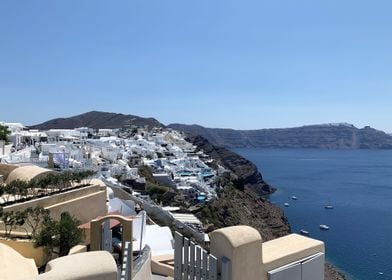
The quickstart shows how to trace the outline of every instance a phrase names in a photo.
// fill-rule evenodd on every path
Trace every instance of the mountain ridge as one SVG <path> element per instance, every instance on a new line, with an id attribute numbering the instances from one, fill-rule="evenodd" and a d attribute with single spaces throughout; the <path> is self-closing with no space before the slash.
<path id="1" fill-rule="evenodd" d="M 213 144 L 223 146 L 227 148 L 312 148 L 335 149 L 392 149 L 392 137 L 384 132 L 367 126 L 360 129 L 351 124 L 345 123 L 338 123 L 336 124 L 328 124 L 308 125 L 299 127 L 287 128 L 276 128 L 249 130 L 240 130 L 221 128 L 208 128 L 198 125 L 171 124 L 167 126 L 174 129 L 183 131 L 192 135 L 201 135 Z"/>
<path id="2" fill-rule="evenodd" d="M 30 129 L 38 129 L 42 130 L 55 129 L 71 129 L 81 127 L 87 127 L 96 129 L 100 128 L 105 129 L 111 129 L 120 128 L 133 125 L 139 126 L 160 127 L 165 126 L 154 118 L 149 118 L 141 117 L 133 115 L 98 111 L 91 111 L 74 116 L 63 118 L 55 118 L 39 124 L 29 126 Z"/>

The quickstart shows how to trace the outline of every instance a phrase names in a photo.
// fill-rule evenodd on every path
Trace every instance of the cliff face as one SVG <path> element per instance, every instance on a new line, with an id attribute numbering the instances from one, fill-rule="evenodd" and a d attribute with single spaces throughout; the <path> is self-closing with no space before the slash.
<path id="1" fill-rule="evenodd" d="M 248 225 L 253 227 L 259 231 L 264 242 L 273 239 L 289 234 L 291 230 L 287 219 L 284 215 L 283 210 L 267 201 L 259 197 L 259 195 L 273 192 L 275 190 L 265 182 L 254 164 L 240 156 L 222 147 L 215 146 L 211 144 L 204 138 L 200 136 L 189 136 L 187 140 L 191 142 L 221 165 L 235 173 L 236 179 L 226 181 L 222 190 L 218 192 L 219 198 L 200 209 L 195 214 L 205 225 L 209 225 L 208 231 L 223 227 L 237 225 Z M 344 275 L 339 272 L 330 264 L 326 263 L 325 268 L 325 280 L 345 280 Z"/>
<path id="2" fill-rule="evenodd" d="M 263 180 L 262 176 L 255 165 L 243 157 L 224 148 L 212 145 L 205 139 L 200 136 L 191 136 L 186 139 L 191 142 L 206 153 L 220 165 L 231 171 L 232 176 L 221 178 L 222 189 L 218 191 L 219 198 L 199 211 L 196 215 L 206 224 L 210 224 L 210 230 L 227 226 L 240 225 L 249 225 L 257 229 L 265 240 L 269 240 L 286 235 L 290 232 L 290 226 L 281 209 L 265 200 L 259 196 L 272 193 L 275 189 L 270 186 Z"/>
<path id="3" fill-rule="evenodd" d="M 348 124 L 313 125 L 293 128 L 277 129 L 243 130 L 208 128 L 196 125 L 191 125 L 171 124 L 170 127 L 195 135 L 200 135 L 204 137 L 214 145 L 219 145 L 230 148 L 243 147 L 270 148 L 312 148 L 335 149 L 392 149 L 392 137 L 384 132 L 368 127 L 360 129 Z"/>
<path id="4" fill-rule="evenodd" d="M 275 189 L 269 185 L 263 180 L 262 176 L 255 165 L 253 163 L 239 155 L 223 147 L 213 145 L 207 140 L 201 136 L 190 136 L 186 139 L 195 145 L 202 150 L 207 154 L 219 164 L 233 172 L 235 176 L 234 180 L 237 187 L 241 189 L 242 188 L 247 191 L 251 191 L 259 195 L 264 195 L 273 193 Z"/>
<path id="5" fill-rule="evenodd" d="M 286 235 L 290 233 L 290 227 L 288 222 L 281 209 L 249 193 L 241 191 L 234 187 L 226 185 L 219 193 L 219 198 L 199 211 L 196 215 L 205 224 L 210 225 L 209 230 L 213 230 L 218 228 L 237 225 L 248 225 L 253 227 L 259 231 L 264 241 L 266 241 Z"/>

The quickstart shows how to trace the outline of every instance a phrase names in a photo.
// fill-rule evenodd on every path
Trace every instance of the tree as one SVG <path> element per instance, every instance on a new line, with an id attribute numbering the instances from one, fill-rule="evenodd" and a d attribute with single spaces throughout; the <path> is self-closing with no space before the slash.
<path id="1" fill-rule="evenodd" d="M 82 229 L 78 228 L 81 222 L 67 212 L 62 212 L 60 221 L 55 221 L 49 216 L 45 217 L 43 222 L 41 231 L 34 237 L 34 242 L 35 246 L 45 246 L 50 253 L 56 253 L 60 256 L 64 256 L 68 254 L 69 250 L 74 246 L 81 243 L 84 238 L 84 234 Z"/>
<path id="2" fill-rule="evenodd" d="M 56 175 L 58 176 L 59 188 L 60 190 L 67 189 L 71 187 L 72 187 L 72 183 L 71 183 L 73 179 L 73 175 L 71 171 L 65 171 Z"/>
<path id="3" fill-rule="evenodd" d="M 11 185 L 9 187 L 14 193 L 15 191 L 15 195 L 14 199 L 17 200 L 27 196 L 28 188 L 28 183 L 25 181 L 23 181 L 18 179 L 13 181 L 12 181 L 7 185 Z"/>
<path id="4" fill-rule="evenodd" d="M 30 235 L 31 237 L 35 237 L 37 233 L 38 229 L 41 224 L 49 215 L 49 210 L 45 209 L 40 206 L 38 206 L 34 208 L 30 207 L 24 210 L 25 214 L 25 224 L 26 224 L 30 227 L 31 231 Z"/>
<path id="5" fill-rule="evenodd" d="M 28 188 L 29 186 L 27 182 L 18 179 L 13 181 L 12 181 L 4 186 L 2 187 L 0 186 L 3 189 L 0 191 L 0 195 L 5 194 L 3 197 L 6 203 L 11 201 L 12 198 L 15 202 L 16 201 L 22 198 L 26 198 L 28 193 Z"/>
<path id="6" fill-rule="evenodd" d="M 77 245 L 83 241 L 84 237 L 84 233 L 82 229 L 77 227 L 81 224 L 80 221 L 73 217 L 67 212 L 61 214 L 59 226 L 59 255 L 62 256 L 67 255 L 69 251 L 73 246 Z"/>
<path id="7" fill-rule="evenodd" d="M 7 137 L 11 132 L 8 130 L 8 126 L 5 126 L 0 124 L 0 141 L 5 141 L 6 143 L 8 142 Z"/>
<path id="8" fill-rule="evenodd" d="M 5 185 L 3 189 L 5 194 L 3 197 L 6 203 L 10 202 L 12 198 L 13 199 L 16 200 L 16 195 L 18 194 L 18 190 L 19 191 L 16 183 L 12 183 L 15 181 L 13 181 L 8 184 Z"/>
<path id="9" fill-rule="evenodd" d="M 56 240 L 58 232 L 57 231 L 57 222 L 54 220 L 49 216 L 45 216 L 43 221 L 42 223 L 42 227 L 40 231 L 37 235 L 33 236 L 33 243 L 35 247 L 43 246 L 46 250 L 49 257 L 54 253 L 58 253 L 53 249 L 58 246 L 57 245 Z"/>
<path id="10" fill-rule="evenodd" d="M 24 224 L 25 218 L 25 214 L 22 212 L 18 212 L 11 211 L 7 212 L 3 212 L 1 217 L 3 222 L 5 226 L 5 236 L 10 238 L 11 237 L 11 233 L 15 226 L 21 226 Z"/>
<path id="11" fill-rule="evenodd" d="M 72 180 L 78 183 L 80 183 L 84 185 L 88 185 L 89 184 L 91 179 L 96 173 L 95 171 L 89 170 L 84 170 L 80 171 L 76 171 L 72 172 L 71 176 Z"/>
<path id="12" fill-rule="evenodd" d="M 44 176 L 39 178 L 36 180 L 37 187 L 41 189 L 45 194 L 48 194 L 49 190 L 49 186 L 51 183 L 51 178 L 48 176 Z"/>

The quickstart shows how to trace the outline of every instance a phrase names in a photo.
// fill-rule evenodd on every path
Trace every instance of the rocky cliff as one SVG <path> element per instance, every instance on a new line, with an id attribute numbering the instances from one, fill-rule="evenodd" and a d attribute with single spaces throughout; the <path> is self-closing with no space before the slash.
<path id="1" fill-rule="evenodd" d="M 207 128 L 196 125 L 191 125 L 171 124 L 170 127 L 195 135 L 200 135 L 215 145 L 220 145 L 229 148 L 249 147 L 264 148 L 312 148 L 335 149 L 392 149 L 392 136 L 370 127 L 366 127 L 359 129 L 349 124 L 342 123 L 341 124 L 312 125 L 293 128 L 276 129 L 242 130 Z"/>
<path id="2" fill-rule="evenodd" d="M 281 209 L 262 199 L 249 193 L 241 191 L 235 187 L 227 184 L 219 193 L 219 198 L 202 208 L 196 215 L 204 224 L 209 225 L 208 231 L 223 227 L 238 225 L 248 225 L 253 227 L 259 231 L 264 241 L 270 240 L 276 238 L 286 235 L 290 232 L 290 227 L 288 222 Z"/>
<path id="3" fill-rule="evenodd" d="M 268 240 L 286 235 L 290 232 L 290 227 L 286 218 L 281 209 L 265 200 L 260 196 L 272 193 L 275 189 L 270 186 L 263 180 L 262 176 L 255 165 L 241 156 L 222 147 L 212 145 L 204 138 L 200 136 L 191 136 L 186 139 L 195 145 L 211 157 L 217 165 L 219 164 L 231 172 L 230 176 L 221 175 L 219 184 L 223 187 L 218 192 L 219 198 L 212 203 L 204 207 L 197 215 L 205 224 L 211 224 L 210 229 L 242 224 L 249 225 L 259 230 L 264 240 Z"/>
<path id="4" fill-rule="evenodd" d="M 264 241 L 266 241 L 286 235 L 291 232 L 290 226 L 287 219 L 284 215 L 283 210 L 264 199 L 260 198 L 260 195 L 272 193 L 275 189 L 267 184 L 262 178 L 262 176 L 255 165 L 241 156 L 230 151 L 224 148 L 213 145 L 204 138 L 200 136 L 190 136 L 186 139 L 191 142 L 211 157 L 216 163 L 225 167 L 233 173 L 235 177 L 223 178 L 222 184 L 224 186 L 218 193 L 218 199 L 198 210 L 195 214 L 205 225 L 209 225 L 208 231 L 223 227 L 237 225 L 248 225 L 257 229 L 260 233 Z M 336 270 L 333 266 L 327 263 L 325 266 L 325 280 L 345 280 L 344 275 Z"/>
<path id="5" fill-rule="evenodd" d="M 215 162 L 229 170 L 235 175 L 234 180 L 236 186 L 244 189 L 247 191 L 252 191 L 259 195 L 270 194 L 276 190 L 266 183 L 263 179 L 261 174 L 253 163 L 241 156 L 223 147 L 219 146 L 213 145 L 207 140 L 201 136 L 189 136 L 186 140 L 197 146 L 201 150 L 202 150 L 212 158 Z"/>

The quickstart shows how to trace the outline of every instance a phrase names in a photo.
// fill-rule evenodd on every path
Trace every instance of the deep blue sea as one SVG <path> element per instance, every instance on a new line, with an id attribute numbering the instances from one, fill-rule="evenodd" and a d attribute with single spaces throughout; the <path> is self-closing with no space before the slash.
<path id="1" fill-rule="evenodd" d="M 270 196 L 270 201 L 283 208 L 294 233 L 304 229 L 310 232 L 310 237 L 325 241 L 327 260 L 346 273 L 349 279 L 371 280 L 376 279 L 392 279 L 392 150 L 328 150 L 306 149 L 248 149 L 235 149 L 233 150 L 256 164 L 266 181 L 279 189 L 276 193 Z M 320 223 L 330 226 L 330 230 L 322 231 L 319 227 Z M 333 205 L 334 209 L 328 210 L 323 207 L 328 204 Z M 297 200 L 290 199 L 291 196 L 297 196 Z M 284 207 L 285 202 L 289 202 L 289 207 Z"/>

